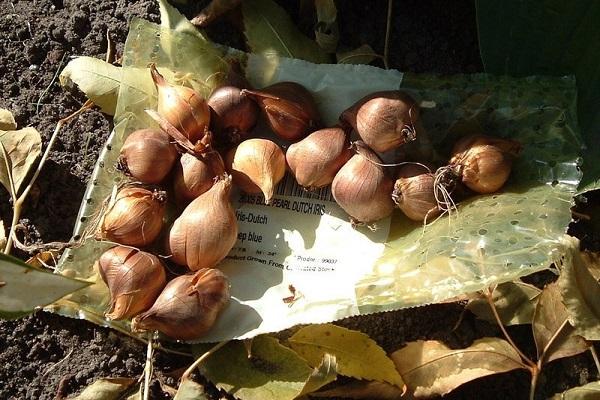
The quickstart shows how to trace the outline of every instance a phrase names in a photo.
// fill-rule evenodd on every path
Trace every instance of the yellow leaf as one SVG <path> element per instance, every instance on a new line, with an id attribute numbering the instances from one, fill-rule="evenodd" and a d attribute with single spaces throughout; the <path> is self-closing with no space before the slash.
<path id="1" fill-rule="evenodd" d="M 276 338 L 266 335 L 261 335 L 254 338 L 252 342 L 251 356 L 249 359 L 247 350 L 241 341 L 232 341 L 209 357 L 200 367 L 202 374 L 220 389 L 242 400 L 292 400 L 299 396 L 316 390 L 335 379 L 335 359 L 325 357 L 316 370 L 312 368 L 296 353 L 289 348 L 280 344 Z"/>
<path id="2" fill-rule="evenodd" d="M 121 78 L 122 69 L 106 62 L 92 57 L 82 56 L 74 59 L 70 61 L 60 75 L 59 80 L 62 86 L 71 90 L 76 86 L 105 113 L 110 115 L 114 115 L 116 107 Z"/>
<path id="3" fill-rule="evenodd" d="M 329 324 L 311 325 L 300 329 L 293 336 L 288 339 L 290 346 L 312 366 L 318 365 L 326 353 L 334 355 L 337 361 L 337 370 L 340 374 L 361 379 L 384 381 L 402 388 L 404 384 L 393 363 L 382 348 L 366 334 Z"/>

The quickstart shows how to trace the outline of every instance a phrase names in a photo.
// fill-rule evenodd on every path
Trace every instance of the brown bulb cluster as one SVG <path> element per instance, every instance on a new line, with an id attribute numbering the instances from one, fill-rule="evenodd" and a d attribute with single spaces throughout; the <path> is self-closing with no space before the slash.
<path id="1" fill-rule="evenodd" d="M 206 100 L 192 89 L 169 83 L 152 64 L 148 71 L 156 86 L 158 98 L 156 109 L 146 111 L 162 127 L 141 129 L 131 133 L 120 150 L 119 167 L 131 181 L 114 193 L 100 219 L 99 238 L 120 244 L 104 252 L 98 261 L 99 274 L 107 285 L 111 299 L 106 317 L 110 319 L 131 319 L 134 331 L 159 331 L 173 339 L 195 340 L 208 332 L 230 300 L 229 280 L 218 268 L 238 240 L 238 228 L 235 210 L 230 198 L 234 189 L 250 194 L 263 194 L 265 205 L 274 204 L 277 188 L 287 171 L 297 184 L 308 191 L 330 188 L 333 198 L 348 215 L 354 226 L 365 224 L 372 228 L 376 222 L 391 215 L 397 206 L 410 220 L 427 223 L 447 210 L 455 187 L 462 185 L 478 193 L 489 193 L 499 190 L 509 177 L 512 163 L 522 147 L 518 142 L 481 135 L 464 137 L 455 144 L 448 164 L 432 172 L 431 160 L 414 155 L 410 162 L 396 159 L 387 164 L 382 161 L 409 149 L 400 147 L 416 139 L 418 125 L 420 138 L 424 134 L 418 102 L 405 92 L 397 90 L 375 92 L 360 99 L 340 115 L 338 125 L 319 129 L 321 119 L 313 96 L 304 86 L 293 82 L 279 82 L 256 91 L 232 68 L 226 80 Z M 164 265 L 181 265 L 188 271 L 168 281 Z M 167 213 L 167 197 L 175 200 Z"/>

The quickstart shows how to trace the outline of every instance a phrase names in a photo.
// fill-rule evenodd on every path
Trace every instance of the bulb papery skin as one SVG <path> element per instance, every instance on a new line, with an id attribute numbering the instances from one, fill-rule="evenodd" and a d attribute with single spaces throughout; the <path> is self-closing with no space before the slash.
<path id="1" fill-rule="evenodd" d="M 275 143 L 269 140 L 255 138 L 257 139 L 249 139 L 239 144 L 236 148 L 232 149 L 227 153 L 225 162 L 228 170 L 232 175 L 234 183 L 239 186 L 242 191 L 252 194 L 261 193 L 264 195 L 266 204 L 270 204 L 276 187 L 284 176 L 286 168 L 286 159 L 282 149 Z"/>
<path id="2" fill-rule="evenodd" d="M 494 193 L 502 188 L 510 176 L 513 160 L 521 152 L 521 144 L 516 141 L 478 135 L 461 139 L 455 146 L 450 164 L 465 186 L 477 193 L 484 194 Z"/>
<path id="3" fill-rule="evenodd" d="M 468 150 L 475 147 L 487 145 L 496 147 L 497 149 L 514 157 L 518 156 L 522 150 L 522 146 L 521 143 L 515 140 L 495 137 L 484 135 L 469 135 L 459 139 L 454 145 L 452 151 L 452 156 L 454 157 L 458 156 Z"/>
<path id="4" fill-rule="evenodd" d="M 320 129 L 312 133 L 302 140 L 289 146 L 286 155 L 286 161 L 295 178 L 299 185 L 309 190 L 321 188 L 331 184 L 336 174 L 339 170 L 353 155 L 347 136 L 343 129 L 339 127 Z"/>
<path id="5" fill-rule="evenodd" d="M 251 90 L 242 90 L 242 94 L 253 98 L 258 104 L 266 117 L 268 123 L 273 131 L 282 138 L 289 141 L 297 141 L 304 137 L 312 130 L 320 124 L 320 116 L 314 99 L 309 91 L 303 86 L 294 82 L 280 82 L 257 91 Z"/>
<path id="6" fill-rule="evenodd" d="M 111 299 L 111 309 L 107 312 L 106 317 L 113 320 L 118 320 L 130 318 L 150 308 L 166 284 L 166 274 L 162 262 L 154 255 L 128 247 L 118 246 L 110 249 L 103 253 L 99 260 L 99 271 L 102 278 L 109 288 Z"/>
<path id="7" fill-rule="evenodd" d="M 233 86 L 222 86 L 214 91 L 209 98 L 207 102 L 212 111 L 211 122 L 212 129 L 216 135 L 218 142 L 223 142 L 227 144 L 237 144 L 249 133 L 256 124 L 259 112 L 259 107 L 252 99 L 241 95 L 241 89 Z"/>
<path id="8" fill-rule="evenodd" d="M 418 120 L 420 114 L 419 107 L 413 98 L 405 92 L 395 90 L 376 92 L 362 98 L 340 115 L 340 122 L 353 128 L 370 148 L 378 152 L 385 152 L 397 148 L 403 144 L 411 141 L 416 138 L 415 124 Z"/>
<path id="9" fill-rule="evenodd" d="M 213 268 L 224 259 L 236 242 L 238 231 L 237 221 L 234 210 L 229 199 L 229 195 L 232 187 L 231 177 L 227 176 L 217 182 L 206 192 L 191 202 L 173 224 L 169 232 L 168 241 L 168 251 L 175 263 L 186 266 L 192 271 L 204 268 Z"/>
<path id="10" fill-rule="evenodd" d="M 204 268 L 194 273 L 178 276 L 168 283 L 154 304 L 151 309 L 133 319 L 132 329 L 136 331 L 151 330 L 157 330 L 174 339 L 183 340 L 193 340 L 198 339 L 212 328 L 218 315 L 226 306 L 230 300 L 229 285 L 229 280 L 220 270 Z"/>
<path id="11" fill-rule="evenodd" d="M 176 197 L 179 201 L 188 202 L 198 197 L 210 189 L 214 183 L 217 177 L 222 175 L 225 170 L 223 161 L 219 153 L 213 151 L 201 154 L 202 155 L 183 154 L 180 159 L 176 164 L 173 176 L 174 184 L 174 189 Z"/>
<path id="12" fill-rule="evenodd" d="M 195 143 L 203 138 L 209 127 L 210 121 L 210 109 L 204 98 L 194 90 L 188 87 L 173 85 L 167 82 L 154 65 L 151 65 L 151 74 L 157 88 L 158 96 L 157 112 L 192 142 Z"/>
<path id="13" fill-rule="evenodd" d="M 394 185 L 392 197 L 397 206 L 401 209 L 408 218 L 415 221 L 424 222 L 430 221 L 441 213 L 435 195 L 435 175 L 418 165 L 407 164 L 409 165 L 402 166 L 398 172 L 398 177 Z"/>
<path id="14" fill-rule="evenodd" d="M 105 213 L 101 226 L 101 233 L 104 238 L 124 245 L 135 246 L 146 246 L 153 242 L 160 233 L 163 225 L 163 219 L 165 214 L 166 194 L 161 191 L 152 191 L 139 187 L 125 187 L 118 192 L 113 203 Z"/>
<path id="15" fill-rule="evenodd" d="M 394 183 L 392 179 L 387 175 L 382 167 L 375 163 L 382 163 L 378 156 L 372 151 L 366 147 L 364 142 L 354 142 L 357 152 L 337 173 L 332 184 L 332 193 L 335 200 L 351 217 L 352 222 L 369 224 L 388 216 L 393 212 L 394 206 L 391 195 Z"/>
<path id="16" fill-rule="evenodd" d="M 163 131 L 156 129 L 143 129 L 132 132 L 126 139 L 121 149 L 119 162 L 123 165 L 131 176 L 141 182 L 147 184 L 157 184 L 163 181 L 165 177 L 169 174 L 178 155 L 176 148 L 170 141 L 170 137 Z"/>

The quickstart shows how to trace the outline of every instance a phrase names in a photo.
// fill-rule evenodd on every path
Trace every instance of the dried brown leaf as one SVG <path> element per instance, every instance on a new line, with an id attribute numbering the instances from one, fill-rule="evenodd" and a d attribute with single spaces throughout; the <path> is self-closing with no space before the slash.
<path id="1" fill-rule="evenodd" d="M 240 5 L 241 0 L 212 0 L 202 11 L 191 20 L 191 23 L 199 27 L 203 28 L 209 25 L 220 17 L 224 14 L 232 10 Z"/>
<path id="2" fill-rule="evenodd" d="M 315 40 L 324 51 L 328 53 L 335 53 L 339 39 L 339 29 L 336 21 L 337 17 L 337 9 L 334 0 L 315 0 L 315 7 L 317 15 L 317 23 L 315 26 Z"/>
<path id="3" fill-rule="evenodd" d="M 13 115 L 9 110 L 0 108 L 0 130 L 9 131 L 16 130 L 17 126 Z"/>
<path id="4" fill-rule="evenodd" d="M 600 253 L 598 252 L 583 251 L 581 254 L 583 261 L 596 281 L 600 281 Z"/>
<path id="5" fill-rule="evenodd" d="M 567 241 L 568 250 L 565 254 L 562 270 L 558 281 L 561 291 L 563 297 L 563 301 L 569 313 L 569 322 L 575 327 L 576 333 L 588 340 L 600 340 L 600 283 L 594 279 L 592 274 L 586 265 L 579 249 L 579 240 L 569 237 Z"/>
<path id="6" fill-rule="evenodd" d="M 15 189 L 18 194 L 28 172 L 35 162 L 41 151 L 41 137 L 37 130 L 31 127 L 27 127 L 16 131 L 4 131 L 0 130 L 0 141 L 4 147 L 5 152 L 8 157 L 6 161 L 3 153 L 0 153 L 0 182 L 11 194 L 10 175 L 11 174 Z"/>
<path id="7" fill-rule="evenodd" d="M 176 394 L 172 400 L 208 400 L 209 398 L 205 391 L 203 386 L 195 382 L 190 379 L 184 379 L 180 384 Z"/>
<path id="8" fill-rule="evenodd" d="M 409 343 L 403 348 L 392 353 L 391 357 L 409 389 L 416 396 L 424 396 L 443 395 L 453 390 L 464 383 L 486 376 L 505 372 L 521 368 L 526 368 L 515 349 L 507 341 L 497 338 L 490 338 L 486 337 L 475 341 L 472 345 L 464 349 L 450 349 L 444 343 L 437 341 L 417 341 Z"/>
<path id="9" fill-rule="evenodd" d="M 43 251 L 30 257 L 26 262 L 29 265 L 37 269 L 44 269 L 50 266 L 54 266 L 59 258 L 60 252 L 55 250 L 50 250 L 46 251 Z"/>
<path id="10" fill-rule="evenodd" d="M 568 312 L 562 302 L 562 297 L 557 283 L 551 283 L 545 287 L 540 296 L 536 307 L 532 325 L 533 332 L 538 354 L 538 359 L 543 359 L 543 364 L 560 358 L 569 357 L 580 353 L 586 351 L 589 346 L 585 340 L 580 336 L 575 334 L 575 329 L 568 323 Z"/>
<path id="11" fill-rule="evenodd" d="M 0 249 L 4 249 L 5 246 L 7 241 L 5 228 L 4 224 L 2 220 L 0 220 Z"/>
<path id="12" fill-rule="evenodd" d="M 355 381 L 335 388 L 311 394 L 311 397 L 338 397 L 356 399 L 368 399 L 391 400 L 398 400 L 402 398 L 403 392 L 401 389 L 396 386 L 384 382 L 370 381 Z"/>
<path id="13" fill-rule="evenodd" d="M 136 379 L 128 378 L 102 378 L 97 380 L 89 386 L 85 388 L 82 393 L 70 400 L 114 400 L 119 398 L 132 386 Z"/>
<path id="14" fill-rule="evenodd" d="M 519 281 L 503 283 L 497 286 L 492 295 L 495 306 L 501 320 L 504 325 L 509 325 L 528 324 L 532 321 L 535 308 L 536 298 L 541 292 L 541 290 L 532 285 L 527 284 Z M 469 301 L 467 308 L 479 318 L 488 321 L 495 321 L 495 318 L 489 305 L 486 299 L 479 297 Z"/>
<path id="15" fill-rule="evenodd" d="M 336 55 L 338 65 L 339 64 L 368 64 L 380 56 L 367 44 L 364 44 L 359 47 L 353 50 L 345 52 L 338 52 Z"/>
<path id="16" fill-rule="evenodd" d="M 591 382 L 583 386 L 572 388 L 562 393 L 556 395 L 551 399 L 556 400 L 596 400 L 600 399 L 600 381 L 594 381 L 596 382 Z"/>

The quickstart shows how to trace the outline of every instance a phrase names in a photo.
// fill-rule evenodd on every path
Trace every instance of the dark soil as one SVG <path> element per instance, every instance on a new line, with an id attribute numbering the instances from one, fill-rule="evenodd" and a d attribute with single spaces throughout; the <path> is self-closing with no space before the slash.
<path id="1" fill-rule="evenodd" d="M 47 141 L 58 119 L 78 109 L 85 99 L 81 95 L 65 93 L 54 78 L 71 56 L 82 55 L 104 58 L 107 46 L 106 30 L 120 51 L 126 38 L 128 22 L 134 16 L 157 22 L 159 18 L 158 7 L 154 0 L 36 0 L 1 0 L 0 5 L 0 107 L 12 110 L 20 127 L 35 126 Z M 72 320 L 41 312 L 17 321 L 0 321 L 0 399 L 52 399 L 74 394 L 99 377 L 137 377 L 142 373 L 146 347 L 136 340 L 84 321 Z M 390 50 L 390 66 L 403 71 L 449 73 L 483 71 L 478 51 L 474 4 L 466 0 L 449 3 L 439 0 L 407 0 L 395 3 Z M 111 119 L 97 111 L 91 111 L 64 128 L 38 183 L 22 221 L 30 230 L 30 241 L 64 241 L 70 238 L 81 198 L 99 151 L 111 128 Z M 440 339 L 455 347 L 466 346 L 476 338 L 500 334 L 496 327 L 477 320 L 459 304 L 445 304 L 344 320 L 339 324 L 366 332 L 388 351 L 394 351 L 408 341 L 419 339 Z M 354 0 L 338 2 L 341 42 L 350 49 L 367 42 L 377 51 L 383 52 L 387 9 L 387 1 L 367 2 Z M 542 376 L 537 398 L 546 398 L 555 393 L 599 378 L 588 353 L 551 363 Z M 485 398 L 489 399 L 528 398 L 529 376 L 522 371 L 484 378 L 467 384 L 445 397 L 455 399 Z M 189 364 L 191 359 L 159 351 L 154 358 L 157 375 L 174 387 L 177 381 L 166 375 Z M 243 36 L 225 21 L 220 27 L 208 31 L 216 41 L 239 47 L 243 47 Z M 535 350 L 529 327 L 516 327 L 509 330 L 527 354 L 534 356 Z M 285 3 L 290 14 L 308 33 L 310 16 Z M 10 222 L 11 212 L 7 193 L 0 188 L 0 218 Z M 206 1 L 189 1 L 184 11 L 188 17 L 193 16 Z M 154 381 L 153 398 L 169 398 Z M 578 235 L 592 237 L 585 226 L 578 225 L 574 229 Z"/>

